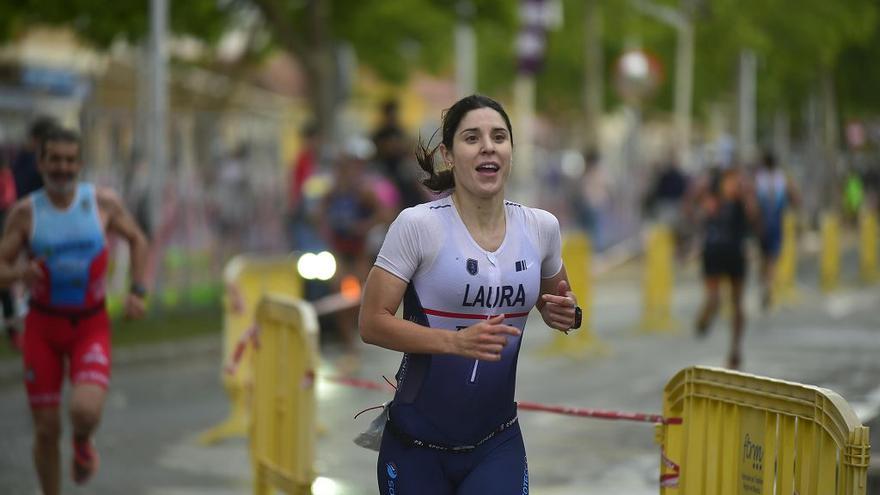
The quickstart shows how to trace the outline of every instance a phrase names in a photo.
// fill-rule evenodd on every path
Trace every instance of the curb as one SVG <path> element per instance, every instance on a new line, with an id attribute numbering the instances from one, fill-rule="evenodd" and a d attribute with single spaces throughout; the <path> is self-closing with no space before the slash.
<path id="1" fill-rule="evenodd" d="M 217 335 L 206 335 L 180 340 L 125 346 L 112 351 L 112 364 L 114 368 L 120 368 L 144 364 L 150 364 L 183 359 L 190 359 L 198 357 L 219 356 L 222 350 L 222 337 Z M 22 368 L 20 355 L 11 358 L 0 360 L 0 386 L 5 386 L 13 383 L 18 384 L 22 382 Z"/>

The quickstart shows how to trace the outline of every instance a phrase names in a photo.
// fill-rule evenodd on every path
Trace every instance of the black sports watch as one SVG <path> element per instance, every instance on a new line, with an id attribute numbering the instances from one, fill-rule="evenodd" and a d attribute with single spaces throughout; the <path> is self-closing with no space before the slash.
<path id="1" fill-rule="evenodd" d="M 577 306 L 575 306 L 575 319 L 571 329 L 578 329 L 581 327 L 582 321 L 582 311 L 581 307 Z"/>

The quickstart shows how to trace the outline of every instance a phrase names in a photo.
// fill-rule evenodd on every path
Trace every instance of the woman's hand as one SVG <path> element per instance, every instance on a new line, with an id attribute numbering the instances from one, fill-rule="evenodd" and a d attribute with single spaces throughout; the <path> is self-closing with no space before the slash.
<path id="1" fill-rule="evenodd" d="M 542 317 L 547 325 L 553 328 L 567 333 L 571 329 L 575 322 L 575 308 L 577 304 L 576 298 L 573 292 L 572 293 L 566 280 L 560 280 L 557 286 L 556 295 L 547 293 L 542 295 L 543 305 L 540 310 Z"/>
<path id="2" fill-rule="evenodd" d="M 470 358 L 487 361 L 500 361 L 501 353 L 508 340 L 508 336 L 519 336 L 522 332 L 514 327 L 503 324 L 504 314 L 487 319 L 458 331 L 454 340 L 454 354 Z"/>

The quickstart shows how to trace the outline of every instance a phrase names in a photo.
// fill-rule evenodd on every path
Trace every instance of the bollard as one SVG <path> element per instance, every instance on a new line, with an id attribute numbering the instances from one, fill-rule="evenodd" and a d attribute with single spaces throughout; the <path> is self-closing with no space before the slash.
<path id="1" fill-rule="evenodd" d="M 253 255 L 237 255 L 228 262 L 224 270 L 224 281 L 226 288 L 224 310 L 222 382 L 230 402 L 230 414 L 226 420 L 202 433 L 198 442 L 207 445 L 215 443 L 226 438 L 246 436 L 248 432 L 250 391 L 252 383 L 252 371 L 250 363 L 251 346 L 240 345 L 243 337 L 254 324 L 257 305 L 263 295 L 270 292 L 299 297 L 302 293 L 302 281 L 297 272 L 295 261 L 287 256 L 270 257 Z M 230 366 L 234 362 L 241 365 Z"/>
<path id="2" fill-rule="evenodd" d="M 869 284 L 876 282 L 878 277 L 877 260 L 877 251 L 878 223 L 876 213 L 869 207 L 863 207 L 860 212 L 859 221 L 859 240 L 860 270 L 862 282 Z"/>
<path id="3" fill-rule="evenodd" d="M 567 234 L 563 240 L 562 249 L 562 256 L 567 273 L 571 289 L 575 294 L 582 311 L 582 327 L 568 335 L 557 333 L 551 342 L 540 353 L 547 355 L 567 355 L 573 357 L 581 357 L 590 353 L 596 353 L 603 354 L 607 353 L 607 348 L 595 335 L 591 327 L 592 291 L 592 282 L 591 265 L 592 251 L 590 239 L 584 232 L 572 232 Z"/>
<path id="4" fill-rule="evenodd" d="M 678 327 L 671 316 L 671 301 L 674 288 L 674 242 L 672 233 L 667 225 L 656 224 L 649 229 L 646 241 L 643 277 L 643 310 L 640 328 L 642 332 L 666 332 L 673 331 Z"/>
<path id="5" fill-rule="evenodd" d="M 796 287 L 798 255 L 797 240 L 797 217 L 794 212 L 788 211 L 783 216 L 783 234 L 780 255 L 776 265 L 776 270 L 773 281 L 774 289 L 774 304 L 794 303 L 798 300 L 798 296 Z"/>
<path id="6" fill-rule="evenodd" d="M 839 218 L 833 213 L 826 213 L 822 215 L 821 224 L 821 239 L 822 245 L 821 249 L 820 272 L 821 287 L 824 292 L 829 292 L 835 290 L 838 286 L 839 282 L 840 260 L 840 237 Z"/>

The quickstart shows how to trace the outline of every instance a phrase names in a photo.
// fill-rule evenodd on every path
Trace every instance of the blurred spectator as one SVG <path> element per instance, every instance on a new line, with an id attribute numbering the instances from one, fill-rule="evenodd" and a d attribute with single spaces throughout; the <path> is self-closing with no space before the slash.
<path id="1" fill-rule="evenodd" d="M 647 209 L 656 217 L 662 221 L 674 215 L 670 210 L 678 210 L 688 186 L 688 178 L 678 165 L 677 161 L 670 159 L 662 164 L 657 171 L 650 189 L 645 199 Z"/>
<path id="2" fill-rule="evenodd" d="M 292 250 L 305 250 L 304 241 L 310 234 L 306 208 L 304 198 L 304 186 L 308 179 L 314 175 L 318 167 L 318 159 L 321 142 L 318 126 L 313 122 L 308 122 L 300 131 L 300 136 L 302 141 L 300 149 L 295 158 L 288 175 L 288 196 L 287 213 L 289 245 Z"/>
<path id="3" fill-rule="evenodd" d="M 0 231 L 4 229 L 5 220 L 9 210 L 15 202 L 17 197 L 14 178 L 9 163 L 9 156 L 4 149 L 0 157 Z M 21 350 L 21 335 L 19 331 L 20 323 L 16 318 L 16 310 L 11 288 L 2 288 L 0 292 L 0 303 L 2 307 L 3 325 L 10 344 L 16 350 Z"/>
<path id="4" fill-rule="evenodd" d="M 40 146 L 49 132 L 60 125 L 54 118 L 46 116 L 40 116 L 33 121 L 28 132 L 28 139 L 13 161 L 12 166 L 12 173 L 14 178 L 17 197 L 21 198 L 43 187 L 43 181 L 38 168 L 38 155 Z"/>
<path id="5" fill-rule="evenodd" d="M 670 158 L 661 164 L 656 171 L 651 184 L 644 200 L 644 208 L 647 216 L 667 226 L 672 230 L 676 243 L 677 253 L 681 256 L 685 251 L 685 240 L 691 232 L 686 223 L 682 219 L 682 213 L 683 201 L 689 186 L 689 178 L 681 169 L 678 163 L 674 158 Z"/>
<path id="6" fill-rule="evenodd" d="M 221 254 L 224 260 L 237 253 L 244 243 L 247 225 L 250 220 L 250 209 L 253 202 L 250 192 L 250 183 L 245 164 L 249 153 L 247 145 L 239 144 L 231 154 L 221 158 L 214 186 L 214 209 L 217 215 L 217 224 L 221 246 Z"/>
<path id="7" fill-rule="evenodd" d="M 851 224 L 855 223 L 860 209 L 864 200 L 864 186 L 862 178 L 858 172 L 854 170 L 848 170 L 844 181 L 843 192 L 844 220 Z"/>
<path id="8" fill-rule="evenodd" d="M 573 213 L 578 224 L 590 237 L 595 248 L 600 248 L 604 241 L 601 237 L 600 223 L 602 212 L 609 198 L 608 185 L 608 179 L 601 165 L 601 158 L 598 151 L 591 149 L 584 152 L 584 170 L 579 182 L 577 192 L 574 197 Z"/>
<path id="9" fill-rule="evenodd" d="M 369 256 L 367 241 L 370 233 L 375 227 L 388 223 L 389 215 L 378 195 L 365 169 L 369 159 L 374 154 L 374 146 L 370 140 L 360 137 L 352 137 L 345 142 L 335 164 L 333 185 L 322 200 L 318 216 L 325 237 L 337 260 L 337 278 L 341 292 L 346 293 L 346 285 L 354 284 L 358 287 L 362 284 L 373 260 Z M 342 370 L 351 371 L 357 364 L 357 307 L 337 312 L 336 323 L 346 349 L 346 355 L 341 366 Z"/>
<path id="10" fill-rule="evenodd" d="M 131 153 L 131 157 L 129 162 L 128 179 L 125 197 L 127 205 L 132 213 L 139 226 L 149 238 L 153 233 L 151 219 L 149 192 L 150 183 L 149 168 L 140 149 L 134 148 Z"/>
<path id="11" fill-rule="evenodd" d="M 418 181 L 418 177 L 413 172 L 414 168 L 407 163 L 410 153 L 409 140 L 399 121 L 398 104 L 395 100 L 388 100 L 381 106 L 381 119 L 377 128 L 374 132 L 372 138 L 376 150 L 375 159 L 382 172 L 393 181 L 401 196 L 401 206 L 404 208 L 416 205 L 426 200 L 426 192 Z"/>

